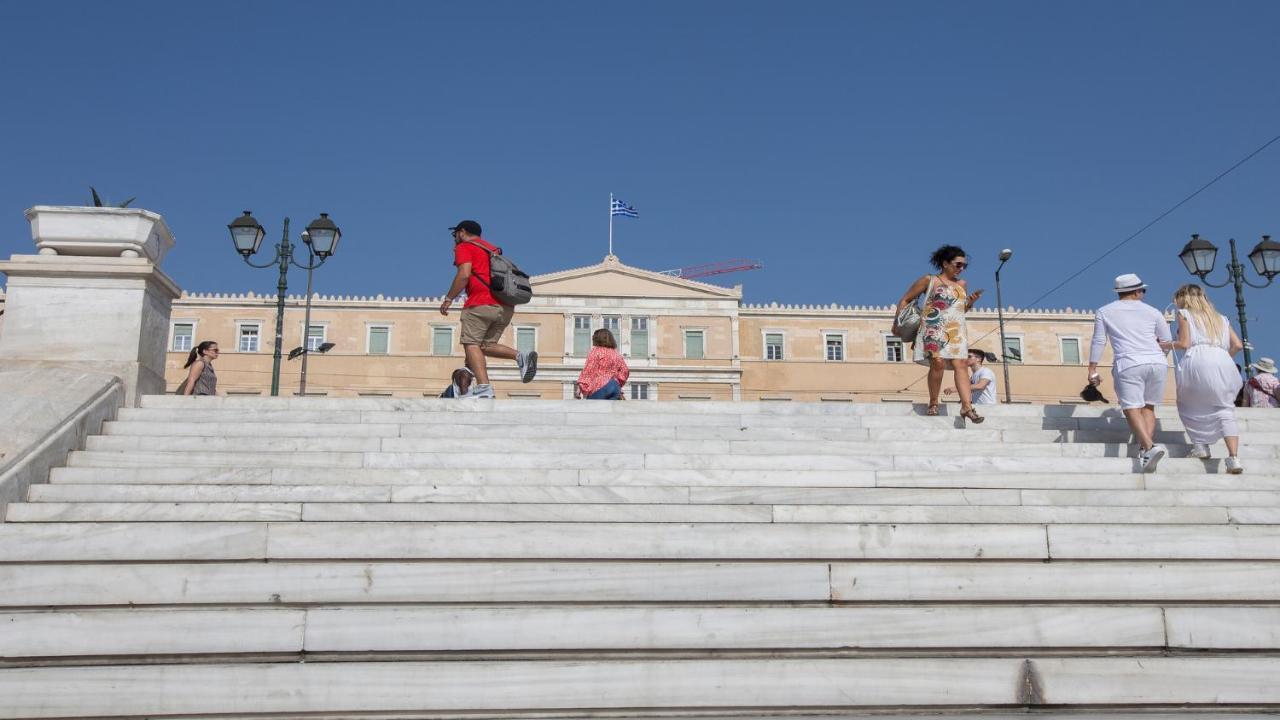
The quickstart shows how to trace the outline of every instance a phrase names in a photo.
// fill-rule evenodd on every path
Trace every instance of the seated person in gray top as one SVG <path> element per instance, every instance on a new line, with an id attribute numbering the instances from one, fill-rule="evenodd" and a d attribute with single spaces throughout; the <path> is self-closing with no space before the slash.
<path id="1" fill-rule="evenodd" d="M 1160 311 L 1142 301 L 1147 287 L 1136 274 L 1125 274 L 1115 278 L 1115 289 L 1119 298 L 1096 311 L 1088 371 L 1088 383 L 1095 385 L 1102 383 L 1097 368 L 1107 342 L 1111 343 L 1113 351 L 1112 375 L 1121 408 L 1134 436 L 1140 444 L 1139 463 L 1141 472 L 1154 472 L 1157 464 L 1168 452 L 1162 445 L 1156 445 L 1153 439 L 1156 423 L 1154 410 L 1163 397 L 1168 365 L 1164 348 L 1172 342 L 1169 327 Z"/>
<path id="2" fill-rule="evenodd" d="M 985 351 L 970 346 L 966 363 L 970 373 L 970 383 L 972 404 L 997 404 L 996 381 L 994 373 L 984 366 Z M 955 393 L 954 388 L 947 388 L 942 392 L 949 396 Z"/>

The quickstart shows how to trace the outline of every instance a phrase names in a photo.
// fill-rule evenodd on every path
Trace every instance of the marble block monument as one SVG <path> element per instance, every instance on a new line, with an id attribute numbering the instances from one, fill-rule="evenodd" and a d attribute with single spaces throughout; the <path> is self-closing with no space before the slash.
<path id="1" fill-rule="evenodd" d="M 35 207 L 26 212 L 39 255 L 15 255 L 0 263 L 0 271 L 8 276 L 4 332 L 0 336 L 0 361 L 18 361 L 104 372 L 120 377 L 125 385 L 127 405 L 136 405 L 141 395 L 165 393 L 164 364 L 171 304 L 181 291 L 158 265 L 175 240 L 159 214 L 142 209 Z"/>

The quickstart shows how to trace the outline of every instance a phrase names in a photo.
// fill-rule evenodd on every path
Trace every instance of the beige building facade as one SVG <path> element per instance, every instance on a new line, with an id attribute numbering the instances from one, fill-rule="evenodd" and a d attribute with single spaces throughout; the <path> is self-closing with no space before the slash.
<path id="1" fill-rule="evenodd" d="M 911 348 L 889 334 L 894 309 L 887 306 L 744 305 L 740 287 L 726 288 L 628 266 L 612 255 L 598 264 L 534 277 L 535 299 L 519 309 L 502 342 L 540 355 L 538 377 L 530 384 L 519 384 L 513 362 L 491 361 L 490 372 L 499 397 L 568 398 L 584 361 L 594 329 L 612 329 L 631 369 L 627 398 L 641 401 L 708 400 L 829 401 L 920 401 L 926 398 L 925 367 L 911 363 Z M 304 297 L 289 297 L 283 325 L 283 350 L 333 343 L 328 353 L 310 353 L 306 394 L 332 396 L 430 397 L 442 392 L 452 371 L 463 364 L 458 310 L 439 315 L 440 298 L 313 296 L 309 333 L 304 328 Z M 165 378 L 171 391 L 184 379 L 183 365 L 191 347 L 204 340 L 217 340 L 222 351 L 216 366 L 221 393 L 269 394 L 275 331 L 276 297 L 252 294 L 184 294 L 172 304 Z M 1022 361 L 1009 364 L 1013 401 L 1041 403 L 1079 402 L 1093 321 L 1092 311 L 1006 311 L 1006 337 Z M 995 310 L 977 309 L 968 316 L 970 344 L 999 355 L 1000 341 Z M 282 362 L 281 395 L 298 393 L 301 359 Z M 999 363 L 992 363 L 1003 401 L 1004 381 Z"/>

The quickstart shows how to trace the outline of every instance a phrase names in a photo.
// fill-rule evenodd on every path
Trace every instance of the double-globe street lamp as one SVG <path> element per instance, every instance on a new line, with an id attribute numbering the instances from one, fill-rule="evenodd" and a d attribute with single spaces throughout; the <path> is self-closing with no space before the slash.
<path id="1" fill-rule="evenodd" d="M 1218 247 L 1194 234 L 1178 255 L 1188 271 L 1210 287 L 1219 288 L 1234 284 L 1240 334 L 1243 345 L 1246 377 L 1252 376 L 1250 345 L 1248 336 L 1243 289 L 1245 285 L 1259 289 L 1269 286 L 1280 270 L 1280 243 L 1273 242 L 1269 235 L 1264 235 L 1248 256 L 1257 274 L 1265 278 L 1266 282 L 1260 285 L 1250 282 L 1245 275 L 1245 269 L 1238 258 L 1235 238 L 1231 238 L 1229 242 L 1231 261 L 1227 266 L 1228 279 L 1218 285 L 1207 281 L 1206 276 L 1214 270 Z"/>
<path id="2" fill-rule="evenodd" d="M 287 290 L 287 273 L 290 263 L 308 272 L 306 307 L 304 322 L 304 352 L 300 394 L 305 394 L 306 348 L 309 333 L 311 301 L 311 273 L 335 253 L 342 232 L 325 212 L 310 223 L 301 237 L 308 249 L 308 263 L 304 265 L 293 259 L 294 248 L 289 235 L 290 218 L 284 217 L 282 237 L 273 260 L 259 266 L 248 259 L 258 251 L 265 234 L 262 227 L 247 209 L 228 225 L 236 250 L 250 267 L 263 268 L 278 264 L 279 272 L 271 396 L 278 396 L 282 356 L 284 315 Z"/>

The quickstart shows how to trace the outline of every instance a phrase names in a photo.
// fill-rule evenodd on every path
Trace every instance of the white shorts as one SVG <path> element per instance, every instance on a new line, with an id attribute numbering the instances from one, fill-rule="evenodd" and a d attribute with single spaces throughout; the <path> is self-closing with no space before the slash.
<path id="1" fill-rule="evenodd" d="M 1137 409 L 1147 406 L 1157 406 L 1163 399 L 1168 367 L 1163 365 L 1145 364 L 1131 367 L 1121 372 L 1112 372 L 1119 404 L 1122 410 Z"/>

